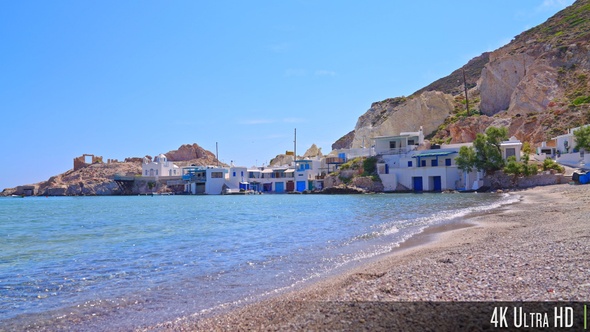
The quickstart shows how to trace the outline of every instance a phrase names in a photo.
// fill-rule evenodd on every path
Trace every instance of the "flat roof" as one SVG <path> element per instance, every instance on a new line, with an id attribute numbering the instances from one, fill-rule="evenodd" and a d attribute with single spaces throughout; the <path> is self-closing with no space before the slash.
<path id="1" fill-rule="evenodd" d="M 376 140 L 379 139 L 389 139 L 404 138 L 413 137 L 417 137 L 420 135 L 403 134 L 404 135 L 388 136 L 379 136 L 371 138 Z"/>
<path id="2" fill-rule="evenodd" d="M 518 146 L 522 145 L 522 142 L 515 142 L 505 141 L 507 142 L 502 142 L 500 145 L 501 147 L 506 146 Z"/>
<path id="3" fill-rule="evenodd" d="M 419 153 L 413 156 L 412 157 L 412 158 L 431 157 L 445 156 L 456 153 L 458 152 L 454 151 L 440 151 L 436 152 L 432 151 L 428 151 L 428 152 Z"/>

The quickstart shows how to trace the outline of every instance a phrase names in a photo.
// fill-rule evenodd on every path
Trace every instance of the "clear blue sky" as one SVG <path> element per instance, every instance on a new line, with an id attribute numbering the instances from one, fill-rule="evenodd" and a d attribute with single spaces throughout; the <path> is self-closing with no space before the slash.
<path id="1" fill-rule="evenodd" d="M 409 94 L 457 69 L 473 57 L 504 45 L 521 32 L 543 22 L 574 0 L 414 1 L 319 1 L 315 0 L 249 1 L 0 1 L 0 110 L 3 134 L 0 164 L 0 189 L 42 181 L 72 168 L 72 159 L 85 153 L 120 159 L 163 153 L 187 143 L 196 143 L 214 152 L 217 141 L 221 160 L 245 166 L 266 163 L 273 157 L 293 148 L 293 129 L 297 128 L 299 153 L 315 142 L 326 154 L 334 141 L 354 128 L 357 119 L 376 101 Z"/>

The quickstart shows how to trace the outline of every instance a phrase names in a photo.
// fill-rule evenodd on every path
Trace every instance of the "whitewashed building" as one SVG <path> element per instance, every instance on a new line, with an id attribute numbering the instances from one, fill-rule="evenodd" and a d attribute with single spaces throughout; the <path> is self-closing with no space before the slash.
<path id="1" fill-rule="evenodd" d="M 462 146 L 472 146 L 472 143 L 442 145 L 428 150 L 418 150 L 418 147 L 423 145 L 422 129 L 418 132 L 402 133 L 396 136 L 384 136 L 375 138 L 375 152 L 382 162 L 377 164 L 377 170 L 386 191 L 410 190 L 415 191 L 472 190 L 476 190 L 483 186 L 483 172 L 479 171 L 465 172 L 459 170 L 455 161 Z M 509 140 L 501 143 L 500 148 L 504 159 L 514 155 L 520 161 L 522 143 L 513 137 Z"/>
<path id="2" fill-rule="evenodd" d="M 152 159 L 146 158 L 143 159 L 142 168 L 142 177 L 152 177 L 156 178 L 163 177 L 181 177 L 181 169 L 176 165 L 172 162 L 168 161 L 166 156 L 164 154 L 160 154 Z"/>
<path id="3" fill-rule="evenodd" d="M 573 128 L 568 130 L 568 133 L 552 138 L 551 140 L 555 141 L 555 148 L 551 151 L 556 154 L 553 155 L 558 163 L 574 167 L 579 167 L 586 168 L 586 165 L 590 165 L 590 151 L 585 151 L 576 149 L 576 140 L 574 134 L 576 130 L 586 127 L 590 125 L 584 125 L 584 126 Z"/>
<path id="4" fill-rule="evenodd" d="M 457 167 L 455 162 L 460 146 L 446 146 L 442 145 L 440 149 L 418 150 L 413 150 L 403 154 L 398 153 L 389 155 L 382 155 L 381 157 L 384 162 L 377 164 L 377 170 L 384 186 L 384 191 L 408 190 L 419 191 L 441 191 L 449 189 L 464 189 L 466 182 L 479 181 L 476 174 L 468 174 L 464 175 Z"/>
<path id="5" fill-rule="evenodd" d="M 513 136 L 507 141 L 505 141 L 501 142 L 500 147 L 502 154 L 502 158 L 506 161 L 509 157 L 513 156 L 516 158 L 516 162 L 521 160 L 521 156 L 522 142 L 517 139 L 517 138 Z"/>
<path id="6" fill-rule="evenodd" d="M 222 194 L 228 178 L 229 168 L 210 166 L 191 166 L 182 168 L 182 179 L 185 183 L 185 192 L 192 194 L 200 194 L 217 195 Z"/>
<path id="7" fill-rule="evenodd" d="M 295 177 L 296 185 L 295 190 L 299 192 L 316 190 L 320 190 L 324 188 L 324 179 L 327 174 L 328 167 L 326 163 L 326 158 L 310 158 L 295 161 L 297 166 L 295 173 Z"/>
<path id="8" fill-rule="evenodd" d="M 402 132 L 396 136 L 383 136 L 374 138 L 374 150 L 376 154 L 385 155 L 395 155 L 404 154 L 417 149 L 420 146 L 424 144 L 423 128 L 421 126 L 418 132 Z"/>
<path id="9" fill-rule="evenodd" d="M 258 176 L 248 179 L 252 185 L 258 192 L 276 193 L 285 193 L 294 191 L 295 185 L 295 169 L 290 166 L 283 166 L 281 167 L 261 167 L 255 172 L 250 170 L 251 175 Z"/>

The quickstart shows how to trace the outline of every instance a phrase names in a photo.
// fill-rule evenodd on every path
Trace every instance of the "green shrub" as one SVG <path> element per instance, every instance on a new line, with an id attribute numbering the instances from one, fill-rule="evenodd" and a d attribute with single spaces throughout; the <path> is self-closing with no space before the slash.
<path id="1" fill-rule="evenodd" d="M 554 170 L 560 173 L 564 173 L 565 169 L 550 158 L 546 158 L 543 163 L 542 167 L 544 171 L 550 170 Z"/>
<path id="2" fill-rule="evenodd" d="M 572 103 L 573 105 L 578 106 L 582 104 L 590 103 L 590 96 L 582 96 L 575 98 Z"/>
<path id="3" fill-rule="evenodd" d="M 376 169 L 377 159 L 376 157 L 367 157 L 363 162 L 363 168 L 364 172 L 363 174 L 364 176 L 368 176 L 376 173 Z"/>
<path id="4" fill-rule="evenodd" d="M 506 165 L 503 170 L 505 174 L 511 174 L 517 176 L 521 173 L 521 163 L 517 162 L 515 157 L 513 156 L 512 156 L 507 159 L 507 161 Z"/>
<path id="5" fill-rule="evenodd" d="M 339 179 L 345 184 L 347 184 L 351 183 L 352 179 L 351 177 L 345 177 L 341 175 L 339 175 Z"/>
<path id="6" fill-rule="evenodd" d="M 522 176 L 529 176 L 538 174 L 538 168 L 536 164 L 529 164 L 526 158 L 522 161 L 518 162 L 514 156 L 510 156 L 507 160 L 506 164 L 503 169 L 504 173 L 514 175 L 515 177 Z"/>

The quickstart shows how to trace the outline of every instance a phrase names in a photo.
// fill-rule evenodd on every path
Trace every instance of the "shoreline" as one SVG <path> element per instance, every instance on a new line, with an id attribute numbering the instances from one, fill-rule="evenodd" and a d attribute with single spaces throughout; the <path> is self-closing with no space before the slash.
<path id="1" fill-rule="evenodd" d="M 521 201 L 482 213 L 475 213 L 453 223 L 431 226 L 404 242 L 393 252 L 302 288 L 212 316 L 195 314 L 158 324 L 141 330 L 174 331 L 203 330 L 301 330 L 305 329 L 320 330 L 342 328 L 338 312 L 318 313 L 317 303 L 382 303 L 422 301 L 590 301 L 590 283 L 585 276 L 590 275 L 590 230 L 585 221 L 590 213 L 590 198 L 585 187 L 565 184 L 527 189 L 518 192 Z M 372 317 L 366 317 L 363 323 L 372 324 Z"/>

